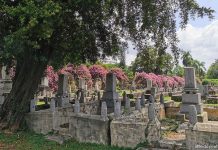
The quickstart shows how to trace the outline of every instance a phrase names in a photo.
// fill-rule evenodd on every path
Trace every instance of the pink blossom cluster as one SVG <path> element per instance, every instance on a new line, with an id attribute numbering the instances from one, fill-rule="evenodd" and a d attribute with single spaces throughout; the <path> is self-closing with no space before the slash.
<path id="1" fill-rule="evenodd" d="M 147 80 L 151 80 L 153 85 L 153 86 L 160 87 L 164 87 L 165 85 L 170 87 L 174 87 L 183 86 L 184 84 L 184 79 L 180 77 L 176 76 L 170 77 L 172 76 L 158 75 L 157 75 L 153 73 L 137 72 L 135 75 L 135 79 L 134 79 L 137 85 L 138 84 L 146 84 Z"/>
<path id="2" fill-rule="evenodd" d="M 116 77 L 119 81 L 128 81 L 128 78 L 125 74 L 121 68 L 112 68 L 110 71 L 114 73 Z"/>
<path id="3" fill-rule="evenodd" d="M 103 66 L 99 65 L 93 65 L 89 67 L 89 70 L 91 75 L 94 80 L 98 78 L 102 79 L 106 77 L 106 75 L 108 72 Z"/>
<path id="4" fill-rule="evenodd" d="M 56 90 L 57 92 L 58 86 L 58 73 L 53 70 L 55 69 L 51 66 L 47 66 L 46 71 L 45 69 L 45 74 L 48 79 L 48 83 L 50 88 L 51 88 L 51 90 L 55 92 Z"/>

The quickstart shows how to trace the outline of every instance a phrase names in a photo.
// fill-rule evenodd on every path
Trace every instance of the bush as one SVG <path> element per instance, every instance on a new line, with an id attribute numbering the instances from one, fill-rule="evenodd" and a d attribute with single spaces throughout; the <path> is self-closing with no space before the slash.
<path id="1" fill-rule="evenodd" d="M 206 85 L 210 83 L 216 85 L 218 85 L 218 79 L 204 79 L 202 83 L 204 85 Z"/>

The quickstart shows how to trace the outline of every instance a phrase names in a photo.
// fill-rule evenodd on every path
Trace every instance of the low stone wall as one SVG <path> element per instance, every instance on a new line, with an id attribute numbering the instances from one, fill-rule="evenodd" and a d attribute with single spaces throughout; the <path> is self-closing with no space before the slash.
<path id="1" fill-rule="evenodd" d="M 110 126 L 111 141 L 111 145 L 115 146 L 124 147 L 129 147 L 133 148 L 138 144 L 141 142 L 144 142 L 146 138 L 145 135 L 145 130 L 147 126 L 148 123 L 147 108 L 142 108 L 141 112 L 137 111 L 133 111 L 131 115 L 129 116 L 125 116 L 125 115 L 118 119 L 113 119 Z"/>
<path id="2" fill-rule="evenodd" d="M 212 121 L 218 121 L 218 107 L 204 107 L 204 112 L 205 110 L 208 114 L 208 119 Z"/>
<path id="3" fill-rule="evenodd" d="M 191 150 L 198 149 L 218 149 L 218 123 L 216 122 L 209 122 L 207 123 L 198 123 L 193 127 L 195 128 L 186 130 L 186 144 L 187 148 Z"/>
<path id="4" fill-rule="evenodd" d="M 86 142 L 102 144 L 109 144 L 109 120 L 108 118 L 104 119 L 101 118 L 101 116 L 94 115 L 80 114 L 74 114 L 70 117 L 69 130 L 69 135 L 73 138 L 80 142 Z"/>
<path id="5" fill-rule="evenodd" d="M 52 131 L 53 130 L 60 130 L 60 128 L 65 128 L 65 126 L 69 126 L 69 121 L 71 115 L 72 117 L 74 110 L 74 109 L 73 105 L 69 104 L 69 107 L 63 107 L 61 108 L 57 107 L 55 111 L 56 112 L 51 112 L 50 109 L 42 110 L 29 113 L 25 116 L 26 121 L 29 128 L 30 129 L 38 133 L 42 133 L 45 134 Z M 87 114 L 95 115 L 99 113 L 100 106 L 100 102 L 96 101 L 94 102 L 89 102 L 85 104 L 81 104 L 81 112 Z"/>
<path id="6" fill-rule="evenodd" d="M 54 114 L 52 112 L 45 110 L 43 110 L 39 112 L 35 112 L 26 114 L 25 118 L 27 125 L 30 130 L 32 130 L 37 133 L 47 134 L 48 132 L 52 131 L 52 130 L 54 127 L 53 122 L 53 118 Z"/>

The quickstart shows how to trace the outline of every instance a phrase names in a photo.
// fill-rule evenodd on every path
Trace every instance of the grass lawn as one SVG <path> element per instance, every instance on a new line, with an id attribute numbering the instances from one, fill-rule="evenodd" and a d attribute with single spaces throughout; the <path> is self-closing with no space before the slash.
<path id="1" fill-rule="evenodd" d="M 164 101 L 168 101 L 172 99 L 171 98 L 170 96 L 164 96 Z"/>
<path id="2" fill-rule="evenodd" d="M 218 104 L 204 104 L 207 106 L 214 106 L 218 107 Z"/>
<path id="3" fill-rule="evenodd" d="M 44 105 L 46 103 L 42 101 L 37 101 L 36 105 Z"/>
<path id="4" fill-rule="evenodd" d="M 45 139 L 43 135 L 30 132 L 19 132 L 15 134 L 6 134 L 0 133 L 0 149 L 9 150 L 129 150 L 127 149 L 114 147 L 101 145 L 85 143 L 80 143 L 73 140 L 68 141 L 66 142 L 62 145 L 60 145 L 55 142 L 49 141 Z"/>

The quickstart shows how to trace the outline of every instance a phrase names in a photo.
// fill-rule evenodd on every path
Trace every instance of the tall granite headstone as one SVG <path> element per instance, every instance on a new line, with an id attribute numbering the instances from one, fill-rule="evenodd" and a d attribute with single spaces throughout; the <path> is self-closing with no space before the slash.
<path id="1" fill-rule="evenodd" d="M 110 112 L 114 110 L 114 105 L 117 100 L 118 102 L 118 98 L 119 98 L 117 91 L 116 93 L 116 78 L 115 74 L 114 74 L 110 72 L 110 74 L 109 72 L 106 76 L 106 85 L 105 89 L 103 93 L 102 100 L 106 102 L 108 109 Z"/>
<path id="2" fill-rule="evenodd" d="M 182 102 L 180 108 L 180 116 L 182 116 L 186 118 L 190 117 L 189 116 L 190 109 L 190 105 L 195 106 L 198 116 L 200 122 L 204 122 L 208 121 L 207 117 L 207 113 L 205 112 L 203 112 L 203 105 L 201 101 L 201 93 L 199 93 L 196 82 L 195 73 L 195 69 L 192 67 L 185 67 L 184 69 L 185 77 L 184 75 L 185 80 L 185 84 L 184 91 L 182 95 Z"/>

